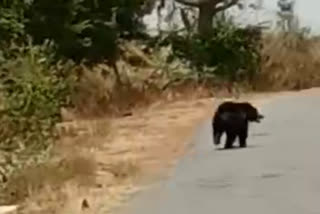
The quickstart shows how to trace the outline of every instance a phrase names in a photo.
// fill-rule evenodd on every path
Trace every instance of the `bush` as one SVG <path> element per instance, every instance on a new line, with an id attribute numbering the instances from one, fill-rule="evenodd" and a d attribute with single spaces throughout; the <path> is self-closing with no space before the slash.
<path id="1" fill-rule="evenodd" d="M 50 142 L 54 139 L 55 135 L 53 131 L 54 126 L 60 119 L 60 107 L 68 104 L 68 98 L 72 80 L 67 72 L 71 70 L 67 65 L 51 65 L 51 56 L 46 53 L 52 45 L 46 44 L 39 46 L 33 46 L 30 42 L 27 46 L 19 47 L 12 45 L 9 51 L 11 53 L 10 58 L 6 58 L 0 65 L 1 81 L 1 92 L 2 106 L 0 118 L 1 123 L 0 130 L 0 150 L 8 154 L 8 159 L 17 158 L 24 160 L 19 161 L 15 164 L 26 163 L 24 158 L 32 157 L 45 150 L 50 146 Z"/>

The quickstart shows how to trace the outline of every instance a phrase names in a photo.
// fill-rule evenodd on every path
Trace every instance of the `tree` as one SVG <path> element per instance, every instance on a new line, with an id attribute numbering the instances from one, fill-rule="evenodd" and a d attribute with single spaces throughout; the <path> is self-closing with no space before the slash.
<path id="1" fill-rule="evenodd" d="M 239 0 L 174 0 L 177 2 L 187 6 L 194 7 L 198 8 L 199 12 L 198 27 L 198 33 L 202 35 L 203 36 L 208 36 L 212 32 L 213 26 L 213 19 L 216 14 L 229 8 L 235 5 L 239 4 Z"/>
<path id="2" fill-rule="evenodd" d="M 36 44 L 41 43 L 47 39 L 53 40 L 57 47 L 57 51 L 58 55 L 73 59 L 78 62 L 85 59 L 89 62 L 103 61 L 115 57 L 117 50 L 117 41 L 119 37 L 132 37 L 139 33 L 141 28 L 143 27 L 139 19 L 139 12 L 145 0 L 94 0 L 33 0 L 27 11 L 25 16 L 28 21 L 25 28 L 27 33 L 31 35 Z"/>

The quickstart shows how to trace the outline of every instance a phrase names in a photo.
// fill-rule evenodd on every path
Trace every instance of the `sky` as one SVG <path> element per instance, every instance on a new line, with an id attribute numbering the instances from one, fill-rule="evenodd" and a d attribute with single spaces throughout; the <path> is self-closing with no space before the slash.
<path id="1" fill-rule="evenodd" d="M 300 27 L 310 27 L 313 34 L 320 34 L 320 0 L 295 0 L 295 5 L 294 9 L 295 15 L 299 22 Z M 261 10 L 257 11 L 250 9 L 240 11 L 235 8 L 230 9 L 230 12 L 237 15 L 235 16 L 239 18 L 238 24 L 245 23 L 250 23 L 252 24 L 263 21 L 272 21 L 271 27 L 274 28 L 276 24 L 277 17 L 276 12 L 280 10 L 277 5 L 278 0 L 263 0 L 263 7 Z M 245 0 L 247 4 L 258 1 L 256 0 Z"/>
<path id="2" fill-rule="evenodd" d="M 278 0 L 263 0 L 263 8 L 257 12 L 251 9 L 248 9 L 240 11 L 235 7 L 231 8 L 229 11 L 237 17 L 236 19 L 239 24 L 244 23 L 249 23 L 254 24 L 258 22 L 265 21 L 271 21 L 271 28 L 275 27 L 276 23 L 276 11 L 280 11 L 277 5 Z M 310 27 L 313 34 L 320 34 L 320 0 L 295 0 L 295 14 L 298 18 L 300 27 Z M 145 17 L 144 20 L 147 25 L 147 28 L 151 31 L 157 31 L 157 14 L 154 9 L 153 13 Z M 168 11 L 172 9 L 169 3 L 167 8 L 161 12 L 165 18 L 168 13 Z M 169 25 L 164 21 L 160 24 L 162 29 L 168 29 Z M 179 12 L 174 15 L 177 22 L 181 22 Z M 258 0 L 244 0 L 248 4 L 252 2 L 256 2 Z M 173 28 L 177 28 L 174 25 Z M 175 0 L 170 0 L 169 2 Z"/>
<path id="3" fill-rule="evenodd" d="M 300 26 L 302 27 L 304 26 L 311 27 L 312 32 L 318 34 L 320 33 L 320 0 L 295 0 L 295 12 L 299 19 Z M 277 10 L 277 1 L 279 0 L 264 0 L 264 7 L 270 10 Z"/>

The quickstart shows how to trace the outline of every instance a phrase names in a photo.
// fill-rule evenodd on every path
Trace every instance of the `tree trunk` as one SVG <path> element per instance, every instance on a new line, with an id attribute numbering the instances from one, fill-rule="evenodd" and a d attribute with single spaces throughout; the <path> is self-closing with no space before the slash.
<path id="1" fill-rule="evenodd" d="M 198 29 L 198 33 L 203 36 L 205 36 L 205 37 L 210 35 L 213 29 L 213 24 L 214 8 L 212 8 L 212 5 L 208 4 L 203 4 L 199 6 L 199 10 Z"/>

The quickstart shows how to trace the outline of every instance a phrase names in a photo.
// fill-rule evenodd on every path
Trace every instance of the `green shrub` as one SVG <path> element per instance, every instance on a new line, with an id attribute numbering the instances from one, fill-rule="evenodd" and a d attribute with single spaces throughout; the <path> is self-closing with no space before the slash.
<path id="1" fill-rule="evenodd" d="M 46 53 L 52 45 L 48 44 L 40 46 L 34 46 L 31 44 L 24 46 L 11 46 L 11 57 L 1 62 L 0 67 L 1 104 L 2 106 L 0 118 L 1 125 L 0 128 L 0 151 L 9 153 L 10 155 L 19 154 L 19 159 L 29 158 L 47 149 L 55 136 L 54 127 L 57 122 L 61 120 L 60 113 L 60 108 L 65 105 L 68 105 L 68 99 L 72 80 L 68 72 L 72 69 L 66 65 L 52 65 L 51 60 L 52 57 Z"/>

